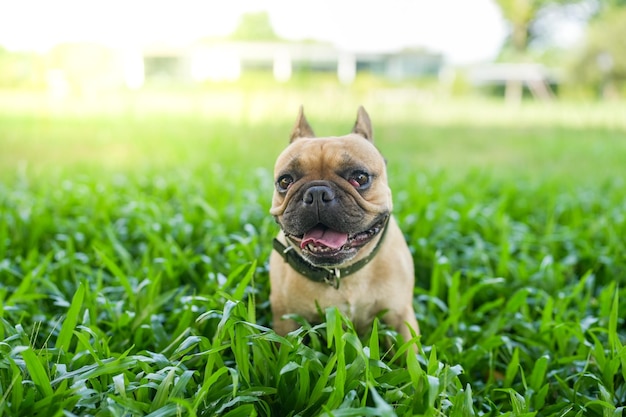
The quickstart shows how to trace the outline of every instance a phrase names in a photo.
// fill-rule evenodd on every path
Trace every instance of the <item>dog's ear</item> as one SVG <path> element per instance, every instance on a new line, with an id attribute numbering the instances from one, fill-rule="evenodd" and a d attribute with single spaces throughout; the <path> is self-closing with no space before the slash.
<path id="1" fill-rule="evenodd" d="M 352 133 L 354 133 L 362 136 L 369 141 L 373 143 L 373 138 L 371 122 L 368 114 L 363 106 L 359 106 L 357 114 L 357 119 L 353 128 Z"/>
<path id="2" fill-rule="evenodd" d="M 314 138 L 315 135 L 304 114 L 303 107 L 301 104 L 298 114 L 296 122 L 290 136 L 290 143 L 299 138 L 307 137 L 310 138 Z"/>

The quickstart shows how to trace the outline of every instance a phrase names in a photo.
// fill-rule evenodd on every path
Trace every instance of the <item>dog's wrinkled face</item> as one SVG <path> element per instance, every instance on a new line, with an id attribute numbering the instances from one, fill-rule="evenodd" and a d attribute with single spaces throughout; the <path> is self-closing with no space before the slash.
<path id="1" fill-rule="evenodd" d="M 275 188 L 271 212 L 287 237 L 302 256 L 314 265 L 325 266 L 337 266 L 347 264 L 367 255 L 369 244 L 375 241 L 391 212 L 391 193 L 387 183 L 385 161 L 371 141 L 371 126 L 367 114 L 361 107 L 353 132 L 345 136 L 316 138 L 301 111 L 291 138 L 291 143 L 277 159 L 274 172 Z"/>

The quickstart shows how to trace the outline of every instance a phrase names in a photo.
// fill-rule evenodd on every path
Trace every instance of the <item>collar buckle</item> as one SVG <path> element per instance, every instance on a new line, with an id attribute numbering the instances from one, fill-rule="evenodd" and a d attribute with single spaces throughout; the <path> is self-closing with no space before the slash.
<path id="1" fill-rule="evenodd" d="M 327 272 L 327 273 L 323 279 L 325 283 L 331 286 L 336 289 L 339 289 L 341 275 L 341 271 L 339 268 L 327 269 L 325 268 Z"/>

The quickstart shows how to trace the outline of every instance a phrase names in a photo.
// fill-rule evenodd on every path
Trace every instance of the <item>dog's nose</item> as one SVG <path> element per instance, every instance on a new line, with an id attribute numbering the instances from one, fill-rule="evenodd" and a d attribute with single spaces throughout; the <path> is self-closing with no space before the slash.
<path id="1" fill-rule="evenodd" d="M 327 204 L 331 202 L 335 199 L 335 194 L 333 190 L 329 187 L 324 185 L 316 185 L 318 186 L 313 186 L 306 190 L 303 197 L 303 202 L 308 205 L 314 205 L 316 204 L 323 205 Z"/>

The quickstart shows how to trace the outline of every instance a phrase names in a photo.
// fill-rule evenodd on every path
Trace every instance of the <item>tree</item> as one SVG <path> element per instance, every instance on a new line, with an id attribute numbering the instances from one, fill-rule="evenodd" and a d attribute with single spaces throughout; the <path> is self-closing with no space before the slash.
<path id="1" fill-rule="evenodd" d="M 496 3 L 500 6 L 503 16 L 511 25 L 511 43 L 515 51 L 520 54 L 526 51 L 528 43 L 528 33 L 530 25 L 536 15 L 540 1 L 534 0 L 496 0 Z"/>
<path id="2" fill-rule="evenodd" d="M 511 32 L 509 40 L 509 44 L 516 55 L 521 56 L 525 55 L 532 40 L 542 37 L 543 33 L 535 27 L 537 22 L 543 17 L 542 13 L 546 10 L 560 8 L 566 15 L 575 6 L 581 6 L 586 10 L 578 18 L 586 21 L 595 19 L 604 15 L 609 11 L 618 9 L 626 6 L 626 0 L 495 0 L 501 10 L 503 17 L 511 24 Z"/>
<path id="3" fill-rule="evenodd" d="M 242 15 L 237 28 L 230 37 L 232 40 L 251 41 L 274 41 L 279 40 L 279 38 L 274 31 L 267 12 L 260 12 L 256 13 L 247 13 Z"/>
<path id="4" fill-rule="evenodd" d="M 585 85 L 592 86 L 605 98 L 617 97 L 626 85 L 626 5 L 621 6 L 611 4 L 590 23 L 584 48 L 571 71 L 573 80 Z"/>
<path id="5" fill-rule="evenodd" d="M 511 32 L 509 42 L 516 56 L 524 56 L 527 52 L 530 41 L 542 35 L 541 31 L 533 31 L 533 27 L 538 20 L 542 17 L 542 12 L 550 8 L 569 6 L 582 3 L 590 3 L 583 0 L 495 0 L 502 12 L 503 16 L 511 25 Z M 624 1 L 622 0 L 597 0 L 600 1 Z"/>

